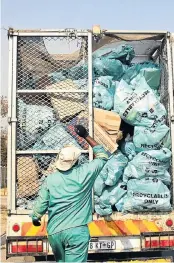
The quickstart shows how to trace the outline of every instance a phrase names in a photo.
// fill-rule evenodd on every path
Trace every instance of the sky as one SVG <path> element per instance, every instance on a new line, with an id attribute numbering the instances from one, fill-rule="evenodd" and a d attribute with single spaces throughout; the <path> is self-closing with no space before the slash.
<path id="1" fill-rule="evenodd" d="M 72 28 L 83 29 L 91 29 L 93 25 L 98 24 L 100 25 L 102 29 L 125 30 L 166 30 L 174 33 L 174 0 L 95 0 L 1 0 L 1 91 L 2 95 L 7 95 L 8 81 L 8 42 L 6 29 L 10 27 L 18 29 L 39 29 L 43 28 L 50 29 Z"/>

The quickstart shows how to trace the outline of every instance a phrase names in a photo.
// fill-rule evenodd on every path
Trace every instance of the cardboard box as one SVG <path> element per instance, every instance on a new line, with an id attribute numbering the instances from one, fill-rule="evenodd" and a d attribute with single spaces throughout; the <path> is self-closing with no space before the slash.
<path id="1" fill-rule="evenodd" d="M 82 93 L 71 93 L 65 92 L 67 93 L 51 93 L 50 95 L 51 99 L 51 103 L 53 107 L 57 117 L 59 119 L 62 121 L 67 120 L 73 116 L 77 115 L 77 114 L 86 109 L 85 98 L 86 94 Z M 57 90 L 76 90 L 80 88 L 72 81 L 73 80 L 68 79 L 67 80 L 58 82 L 47 87 L 46 89 Z"/>
<path id="2" fill-rule="evenodd" d="M 104 145 L 103 146 L 104 148 L 111 153 L 115 152 L 116 151 L 118 147 L 117 143 L 112 140 L 109 135 L 99 124 L 94 121 L 94 138 L 98 144 Z"/>
<path id="3" fill-rule="evenodd" d="M 94 108 L 94 121 L 101 126 L 111 140 L 115 143 L 119 140 L 122 139 L 122 133 L 119 131 L 121 123 L 121 119 L 119 115 L 117 113 L 109 111 L 96 108 Z"/>
<path id="4" fill-rule="evenodd" d="M 18 198 L 26 198 L 31 196 L 36 195 L 39 189 L 38 176 L 38 168 L 35 162 L 32 157 L 20 156 L 22 157 L 18 157 L 17 162 L 17 180 L 18 178 L 17 185 L 17 194 Z"/>
<path id="5" fill-rule="evenodd" d="M 103 128 L 107 131 L 119 131 L 121 123 L 121 119 L 119 115 L 118 114 L 114 112 L 101 109 L 95 108 L 94 109 L 94 121 L 97 123 Z"/>

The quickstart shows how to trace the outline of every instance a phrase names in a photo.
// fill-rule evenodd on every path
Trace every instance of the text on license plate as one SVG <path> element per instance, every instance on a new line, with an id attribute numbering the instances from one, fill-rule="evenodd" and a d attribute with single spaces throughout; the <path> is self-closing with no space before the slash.
<path id="1" fill-rule="evenodd" d="M 94 242 L 90 242 L 89 245 L 89 250 L 115 250 L 116 248 L 116 242 L 114 241 L 98 241 Z"/>

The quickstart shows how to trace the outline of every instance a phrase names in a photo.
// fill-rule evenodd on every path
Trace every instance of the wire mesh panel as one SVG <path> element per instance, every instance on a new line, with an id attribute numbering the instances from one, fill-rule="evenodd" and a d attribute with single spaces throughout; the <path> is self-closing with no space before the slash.
<path id="1" fill-rule="evenodd" d="M 38 194 L 39 189 L 47 175 L 55 171 L 56 167 L 55 162 L 57 154 L 61 148 L 67 145 L 74 145 L 84 151 L 88 151 L 88 144 L 74 132 L 74 125 L 81 124 L 89 130 L 89 123 L 88 68 L 88 36 L 70 35 L 65 34 L 65 37 L 18 37 L 17 44 L 17 96 L 16 100 L 17 110 L 16 141 L 17 156 L 16 157 L 16 180 L 16 204 L 18 209 L 31 209 L 34 201 Z M 88 161 L 88 154 L 83 153 L 79 161 L 83 163 Z"/>
<path id="2" fill-rule="evenodd" d="M 17 113 L 18 117 L 17 132 L 17 150 L 58 150 L 67 144 L 74 144 L 80 147 L 78 140 L 78 137 L 74 131 L 72 127 L 76 124 L 81 124 L 88 128 L 88 98 L 85 93 L 68 93 L 70 94 L 62 93 L 49 93 L 45 94 L 25 94 L 18 96 L 17 103 Z M 87 147 L 82 139 L 81 145 L 83 149 Z"/>
<path id="3" fill-rule="evenodd" d="M 68 79 L 72 79 L 72 82 L 69 81 L 67 89 L 79 87 L 74 81 L 80 79 L 79 84 L 81 89 L 83 86 L 83 84 L 88 77 L 88 71 L 87 62 L 88 50 L 87 37 L 68 38 L 66 37 L 18 37 L 18 78 L 17 83 L 18 89 L 25 89 L 32 90 L 56 88 L 58 82 Z M 62 86 L 59 82 L 58 88 Z"/>

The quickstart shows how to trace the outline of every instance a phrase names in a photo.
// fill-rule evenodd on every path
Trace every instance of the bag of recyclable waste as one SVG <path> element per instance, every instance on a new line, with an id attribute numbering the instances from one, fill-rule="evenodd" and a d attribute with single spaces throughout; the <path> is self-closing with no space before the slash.
<path id="1" fill-rule="evenodd" d="M 94 84 L 93 91 L 93 106 L 97 108 L 101 108 L 106 110 L 110 110 L 113 108 L 114 100 L 115 89 L 115 85 L 112 80 L 114 78 L 110 76 L 102 76 L 102 77 L 97 78 Z"/>
<path id="2" fill-rule="evenodd" d="M 111 53 L 110 54 L 103 56 L 99 58 L 94 59 L 93 61 L 93 65 L 94 73 L 96 76 L 113 76 L 114 78 L 114 80 L 120 80 L 124 73 L 127 68 L 126 66 L 122 64 L 122 62 L 114 58 Z"/>
<path id="3" fill-rule="evenodd" d="M 152 212 L 159 211 L 169 211 L 171 210 L 170 197 L 170 192 L 167 186 L 163 184 L 163 183 L 160 179 L 154 178 L 145 178 L 140 180 L 134 179 L 129 180 L 127 184 L 127 194 L 124 200 L 124 212 L 130 212 L 149 211 L 147 212 L 154 211 Z"/>
<path id="4" fill-rule="evenodd" d="M 136 151 L 135 146 L 133 142 L 133 137 L 132 137 L 128 134 L 126 138 L 125 137 L 125 141 L 122 141 L 120 145 L 121 152 L 129 159 L 127 160 L 132 160 L 136 155 Z"/>
<path id="5" fill-rule="evenodd" d="M 133 85 L 129 84 L 123 80 L 121 80 L 115 92 L 114 101 L 114 109 L 120 116 L 123 120 L 131 125 L 151 127 L 153 125 L 160 123 L 160 124 L 165 122 L 166 115 L 166 111 L 163 105 L 159 102 L 158 98 L 154 95 L 151 89 L 148 85 L 144 77 L 135 80 Z"/>
<path id="6" fill-rule="evenodd" d="M 125 195 L 115 204 L 115 208 L 116 208 L 118 212 L 122 212 L 123 210 L 124 205 L 124 201 L 126 197 L 126 195 Z"/>
<path id="7" fill-rule="evenodd" d="M 35 150 L 58 150 L 67 145 L 73 145 L 79 148 L 81 148 L 74 138 L 66 132 L 65 128 L 62 125 L 58 120 L 55 125 L 48 130 L 34 145 L 33 148 Z"/>
<path id="8" fill-rule="evenodd" d="M 17 147 L 22 150 L 27 149 L 41 137 L 49 128 L 53 126 L 56 120 L 54 114 L 53 109 L 47 106 L 42 106 L 27 104 L 20 99 L 18 101 L 18 138 L 17 143 L 18 143 Z"/>
<path id="9" fill-rule="evenodd" d="M 98 201 L 99 205 L 103 204 L 105 205 L 109 205 L 113 206 L 114 205 L 125 195 L 127 191 L 127 187 L 125 183 L 121 181 L 119 181 L 117 185 L 109 187 L 107 186 L 100 197 Z"/>
<path id="10" fill-rule="evenodd" d="M 103 179 L 101 178 L 100 174 L 99 174 L 95 181 L 94 186 L 94 194 L 99 197 L 100 197 L 103 191 L 106 186 Z"/>
<path id="11" fill-rule="evenodd" d="M 135 64 L 128 68 L 123 76 L 123 80 L 124 80 L 129 84 L 133 79 L 139 75 L 139 77 L 144 77 L 147 83 L 152 89 L 156 90 L 158 89 L 160 85 L 161 75 L 161 68 L 156 64 L 151 61 L 147 61 L 149 62 L 146 62 Z"/>
<path id="12" fill-rule="evenodd" d="M 139 153 L 134 157 L 132 161 L 130 161 L 124 171 L 123 177 L 123 181 L 126 182 L 130 179 L 134 178 L 137 179 L 141 179 L 147 177 L 154 177 L 161 179 L 162 182 L 167 185 L 170 185 L 171 181 L 170 175 L 167 170 L 169 169 L 170 165 L 171 156 L 171 152 L 170 150 L 166 148 L 162 148 L 161 150 L 154 150 L 144 151 Z"/>
<path id="13" fill-rule="evenodd" d="M 66 77 L 70 79 L 76 80 L 83 79 L 88 77 L 88 64 L 86 62 L 82 61 L 80 61 L 77 65 L 71 68 L 66 70 Z"/>
<path id="14" fill-rule="evenodd" d="M 123 173 L 124 169 L 126 166 L 128 162 L 128 161 L 127 157 L 122 154 L 121 151 L 117 151 L 116 154 L 112 155 L 105 165 L 103 169 L 102 170 L 99 175 L 103 180 L 105 184 L 105 185 L 112 186 L 116 185 L 116 184 L 119 180 Z"/>
<path id="15" fill-rule="evenodd" d="M 99 49 L 94 52 L 93 53 L 93 59 L 98 58 L 102 58 L 100 57 L 106 56 L 111 54 L 114 59 L 117 59 L 121 61 L 122 63 L 127 64 L 129 65 L 132 60 L 135 56 L 135 52 L 132 46 L 124 44 L 123 44 L 116 47 L 109 47 L 109 45 L 105 46 L 104 47 Z"/>
<path id="16" fill-rule="evenodd" d="M 57 83 L 57 82 L 65 80 L 66 78 L 63 74 L 62 72 L 58 72 L 54 71 L 56 72 L 52 72 L 49 74 L 47 75 L 50 76 L 52 79 L 53 83 Z"/>
<path id="17" fill-rule="evenodd" d="M 59 121 L 57 121 L 55 125 L 51 128 L 43 135 L 38 139 L 32 148 L 32 149 L 37 150 L 59 150 L 65 146 L 68 145 L 73 145 L 81 149 L 81 148 L 74 138 L 69 134 L 67 133 L 65 129 Z M 51 159 L 49 155 L 43 155 L 37 154 L 36 153 L 35 158 L 40 166 L 46 168 L 44 169 L 48 168 L 49 165 L 51 161 Z"/>
<path id="18" fill-rule="evenodd" d="M 33 76 L 32 74 L 28 74 L 26 77 L 25 81 L 21 84 L 24 90 L 25 89 L 30 89 L 28 90 L 35 89 L 47 89 L 47 87 L 55 83 L 59 82 L 66 79 L 62 72 L 53 72 L 49 74 L 46 74 L 40 77 L 38 76 Z"/>
<path id="19" fill-rule="evenodd" d="M 102 206 L 98 204 L 96 204 L 95 207 L 95 211 L 98 215 L 103 216 L 111 215 L 112 213 L 112 207 L 109 205 L 102 205 Z"/>
<path id="20" fill-rule="evenodd" d="M 83 79 L 73 80 L 73 83 L 79 87 L 81 89 L 87 91 L 88 89 L 88 79 L 86 78 Z"/>
<path id="21" fill-rule="evenodd" d="M 170 129 L 164 124 L 154 127 L 150 128 L 146 127 L 140 127 L 136 126 L 134 130 L 133 142 L 136 148 L 137 153 L 138 152 L 150 150 L 158 150 L 162 148 L 166 148 L 170 149 L 171 148 Z"/>

